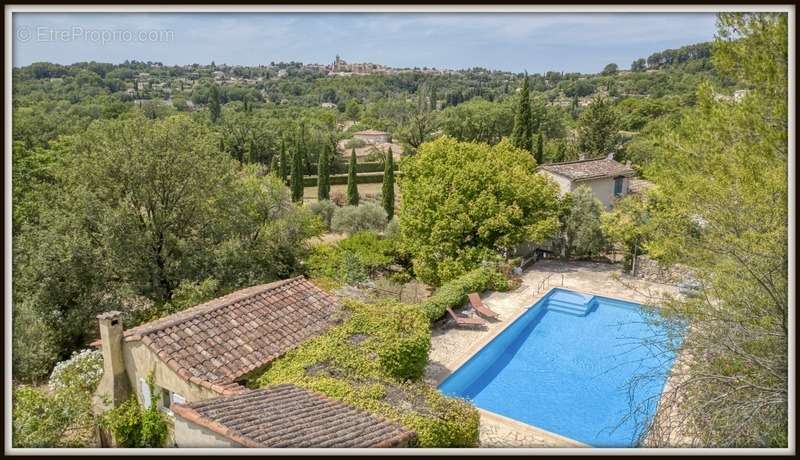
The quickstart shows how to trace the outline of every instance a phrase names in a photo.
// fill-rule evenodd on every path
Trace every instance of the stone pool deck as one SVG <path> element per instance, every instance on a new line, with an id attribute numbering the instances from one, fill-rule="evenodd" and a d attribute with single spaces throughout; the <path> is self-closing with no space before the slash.
<path id="1" fill-rule="evenodd" d="M 485 329 L 456 328 L 451 320 L 443 320 L 434 325 L 432 333 L 430 359 L 425 376 L 427 382 L 435 386 L 466 361 L 514 320 L 552 288 L 557 287 L 642 303 L 658 304 L 666 295 L 677 295 L 677 288 L 633 278 L 622 273 L 620 265 L 602 263 L 543 260 L 536 263 L 522 274 L 522 283 L 517 289 L 507 292 L 493 292 L 482 297 L 485 304 L 499 314 L 499 320 L 491 322 Z M 581 447 L 579 443 L 517 421 L 481 410 L 480 442 L 482 447 Z"/>

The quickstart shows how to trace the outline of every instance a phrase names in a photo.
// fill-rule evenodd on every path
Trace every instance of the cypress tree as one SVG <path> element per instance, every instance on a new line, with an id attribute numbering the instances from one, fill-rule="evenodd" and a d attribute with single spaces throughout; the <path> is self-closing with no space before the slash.
<path id="1" fill-rule="evenodd" d="M 577 94 L 576 93 L 573 97 L 571 104 L 571 115 L 574 119 L 578 117 L 578 109 L 579 103 Z"/>
<path id="2" fill-rule="evenodd" d="M 532 152 L 534 147 L 533 142 L 532 117 L 529 90 L 527 73 L 526 72 L 518 102 L 517 112 L 515 116 L 513 129 L 511 136 L 511 142 L 515 147 L 527 150 Z"/>
<path id="3" fill-rule="evenodd" d="M 359 195 L 357 186 L 356 161 L 357 163 L 355 148 L 353 148 L 352 151 L 348 169 L 347 195 L 348 199 L 348 205 L 357 206 L 359 203 Z"/>
<path id="4" fill-rule="evenodd" d="M 270 166 L 270 174 L 275 175 L 273 176 L 279 177 L 280 172 L 279 159 L 278 155 L 273 154 Z"/>
<path id="5" fill-rule="evenodd" d="M 393 155 L 391 147 L 389 147 L 385 162 L 382 189 L 382 204 L 387 214 L 387 218 L 391 220 L 394 214 L 394 178 Z"/>
<path id="6" fill-rule="evenodd" d="M 220 119 L 221 115 L 221 107 L 219 90 L 216 84 L 211 86 L 209 97 L 209 108 L 211 120 L 214 124 Z"/>
<path id="7" fill-rule="evenodd" d="M 536 144 L 535 155 L 534 155 L 537 165 L 541 165 L 544 161 L 543 150 L 543 133 L 540 132 L 537 136 L 536 140 Z"/>
<path id="8" fill-rule="evenodd" d="M 318 181 L 317 196 L 318 200 L 330 200 L 330 162 L 328 152 L 329 154 L 329 145 L 326 144 L 323 148 L 318 161 Z"/>
<path id="9" fill-rule="evenodd" d="M 286 153 L 285 145 L 285 141 L 283 138 L 281 141 L 280 159 L 279 166 L 280 170 L 279 173 L 282 180 L 286 183 L 288 179 L 288 173 L 289 175 L 288 166 L 288 161 Z"/>
<path id="10" fill-rule="evenodd" d="M 303 184 L 303 156 L 302 145 L 298 140 L 293 157 L 291 172 L 291 193 L 293 202 L 302 202 L 303 194 L 304 189 Z"/>

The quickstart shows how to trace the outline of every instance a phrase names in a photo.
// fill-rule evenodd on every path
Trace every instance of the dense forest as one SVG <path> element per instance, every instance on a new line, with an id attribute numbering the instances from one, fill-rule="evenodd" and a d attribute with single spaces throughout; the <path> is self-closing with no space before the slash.
<path id="1" fill-rule="evenodd" d="M 235 289 L 301 274 L 344 282 L 367 278 L 388 265 L 400 265 L 406 279 L 417 278 L 443 292 L 524 239 L 565 241 L 564 255 L 589 258 L 612 247 L 624 253 L 627 264 L 635 253 L 693 267 L 714 297 L 676 303 L 677 324 L 689 318 L 708 333 L 692 343 L 696 359 L 682 388 L 691 395 L 692 418 L 679 428 L 714 446 L 786 445 L 787 186 L 786 16 L 721 14 L 717 41 L 661 51 L 634 61 L 627 70 L 612 62 L 595 75 L 555 71 L 527 75 L 478 68 L 455 71 L 406 70 L 388 74 L 331 76 L 317 66 L 293 62 L 250 67 L 219 65 L 166 66 L 155 62 L 37 64 L 13 69 L 13 380 L 24 388 L 46 382 L 54 367 L 97 337 L 95 314 L 112 309 L 124 311 L 127 327 L 170 314 Z M 563 198 L 534 171 L 537 164 L 608 155 L 631 162 L 639 174 L 657 185 L 653 192 L 621 201 L 611 212 L 603 212 L 588 195 Z M 400 147 L 399 182 L 403 197 L 394 219 L 394 157 L 377 155 L 383 171 L 382 206 L 359 203 L 356 154 L 339 146 L 364 129 L 387 131 Z M 348 206 L 329 204 L 329 173 L 348 173 Z M 343 244 L 314 249 L 306 242 L 334 228 L 350 235 Z M 30 445 L 58 445 L 62 430 L 38 427 Z M 319 203 L 302 205 L 304 177 L 319 186 Z M 497 199 L 486 191 L 486 185 L 515 194 Z M 63 426 L 72 415 L 62 412 L 49 423 Z M 382 237 L 357 234 L 379 228 Z M 454 194 L 448 184 L 469 184 Z M 71 407 L 82 404 L 77 397 L 62 403 Z M 46 430 L 53 439 L 36 441 Z M 754 295 L 743 300 L 742 286 Z M 737 428 L 744 416 L 753 421 Z M 436 307 L 429 320 L 444 312 Z"/>

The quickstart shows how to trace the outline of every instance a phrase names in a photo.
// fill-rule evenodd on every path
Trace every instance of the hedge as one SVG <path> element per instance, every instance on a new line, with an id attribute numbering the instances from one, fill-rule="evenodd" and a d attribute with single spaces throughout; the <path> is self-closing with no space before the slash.
<path id="1" fill-rule="evenodd" d="M 347 317 L 338 325 L 301 345 L 273 362 L 270 367 L 256 382 L 258 386 L 289 383 L 318 392 L 358 408 L 392 420 L 417 433 L 417 446 L 422 447 L 474 447 L 478 443 L 479 415 L 476 409 L 464 400 L 444 396 L 435 388 L 420 381 L 427 363 L 430 344 L 430 323 L 416 306 L 388 303 L 368 304 L 352 301 L 343 301 Z"/>
<path id="2" fill-rule="evenodd" d="M 365 173 L 382 172 L 384 171 L 384 162 L 374 161 L 376 162 L 364 162 L 356 164 L 356 172 L 359 174 Z M 333 166 L 332 171 L 347 171 L 348 166 L 348 162 L 338 162 Z M 317 170 L 317 164 L 313 163 L 311 166 L 313 170 Z M 395 163 L 394 168 L 396 172 L 399 166 Z"/>
<path id="3" fill-rule="evenodd" d="M 442 285 L 436 292 L 421 305 L 422 310 L 430 321 L 434 321 L 442 317 L 448 308 L 460 306 L 467 300 L 467 295 L 472 292 L 481 292 L 487 289 L 504 290 L 509 289 L 508 279 L 494 267 L 482 267 L 471 271 Z"/>
<path id="4" fill-rule="evenodd" d="M 359 174 L 356 176 L 358 184 L 371 183 L 383 183 L 383 171 L 376 173 L 369 173 Z M 330 185 L 346 185 L 348 178 L 347 174 L 330 175 Z M 315 187 L 317 184 L 318 176 L 314 175 L 312 176 L 304 176 L 303 183 L 304 187 Z M 394 176 L 398 177 L 400 176 L 400 172 L 396 172 Z"/>

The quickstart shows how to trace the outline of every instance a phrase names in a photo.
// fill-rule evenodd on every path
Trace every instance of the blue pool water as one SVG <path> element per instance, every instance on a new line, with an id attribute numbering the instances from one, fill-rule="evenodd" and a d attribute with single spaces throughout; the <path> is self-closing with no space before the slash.
<path id="1" fill-rule="evenodd" d="M 674 355 L 642 346 L 642 339 L 663 335 L 664 331 L 647 320 L 647 313 L 638 304 L 560 289 L 553 289 L 441 384 L 439 388 L 443 393 L 471 400 L 477 407 L 515 419 L 596 447 L 626 447 L 635 445 L 640 427 L 637 423 L 652 417 L 656 404 L 674 360 Z M 623 421 L 631 407 L 639 407 L 638 417 Z M 648 379 L 635 379 L 647 373 Z M 638 385 L 629 386 L 633 378 Z"/>

